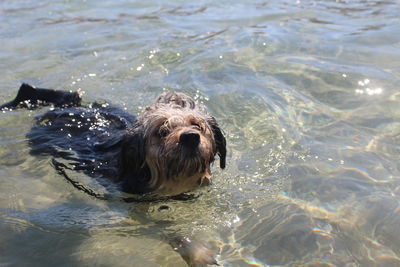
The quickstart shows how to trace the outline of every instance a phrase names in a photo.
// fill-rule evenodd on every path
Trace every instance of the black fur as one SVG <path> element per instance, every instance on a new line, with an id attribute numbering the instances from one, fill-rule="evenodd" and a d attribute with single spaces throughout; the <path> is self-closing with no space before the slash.
<path id="1" fill-rule="evenodd" d="M 52 104 L 57 107 L 68 106 L 75 106 L 80 105 L 81 100 L 80 96 L 78 92 L 69 92 L 50 89 L 36 88 L 28 84 L 24 83 L 20 86 L 17 96 L 11 101 L 0 106 L 0 110 L 7 108 L 23 107 L 32 108 L 38 105 L 45 105 Z"/>
<path id="2" fill-rule="evenodd" d="M 81 98 L 77 92 L 58 91 L 50 89 L 35 88 L 27 84 L 22 84 L 15 99 L 1 106 L 0 109 L 23 107 L 33 108 L 39 105 L 53 105 L 58 107 L 38 116 L 33 127 L 27 135 L 31 148 L 31 154 L 38 155 L 50 155 L 54 158 L 53 163 L 54 167 L 67 167 L 74 170 L 81 171 L 92 177 L 105 177 L 120 183 L 122 191 L 138 194 L 149 193 L 152 189 L 148 187 L 151 176 L 149 168 L 145 161 L 144 139 L 142 126 L 135 116 L 131 115 L 116 107 L 105 104 L 99 104 L 95 103 L 88 106 L 81 106 Z M 226 155 L 226 140 L 214 117 L 212 117 L 208 122 L 214 134 L 216 151 L 220 158 L 220 167 L 225 169 Z M 177 106 L 195 108 L 195 102 L 184 94 L 177 93 L 175 94 L 162 94 L 155 104 L 163 104 L 172 103 Z M 65 162 L 58 165 L 59 160 Z"/>
<path id="3" fill-rule="evenodd" d="M 135 125 L 124 137 L 122 143 L 122 165 L 121 172 L 120 176 L 123 182 L 123 191 L 127 192 L 138 193 L 148 193 L 152 190 L 148 186 L 150 180 L 151 174 L 149 168 L 145 162 L 145 154 L 144 145 L 145 141 L 143 137 L 142 131 L 139 130 L 140 125 Z"/>
<path id="4" fill-rule="evenodd" d="M 226 140 L 223 133 L 214 117 L 212 117 L 208 122 L 212 129 L 215 140 L 217 153 L 220 159 L 220 168 L 224 169 L 226 166 L 226 152 L 227 154 L 226 145 Z"/>
<path id="5" fill-rule="evenodd" d="M 35 124 L 27 135 L 31 148 L 31 153 L 35 155 L 49 155 L 53 157 L 52 163 L 58 173 L 76 188 L 98 199 L 109 200 L 114 198 L 107 195 L 99 194 L 75 180 L 70 178 L 65 170 L 73 170 L 82 171 L 90 176 L 110 178 L 121 184 L 121 189 L 126 192 L 139 194 L 148 193 L 152 190 L 149 186 L 151 174 L 146 162 L 144 128 L 135 116 L 129 114 L 118 108 L 104 104 L 92 104 L 86 107 L 81 105 L 80 95 L 76 92 L 56 91 L 51 89 L 35 88 L 27 84 L 23 84 L 14 100 L 0 106 L 0 110 L 21 107 L 34 108 L 40 105 L 53 105 L 59 108 L 53 108 L 36 118 Z M 174 235 L 165 235 L 172 245 L 190 265 L 202 266 L 206 264 L 218 265 L 213 252 L 194 240 Z M 225 169 L 226 155 L 226 140 L 215 119 L 211 117 L 207 123 L 210 125 L 214 137 L 213 150 L 210 161 L 212 162 L 216 153 L 220 156 L 220 167 Z M 160 96 L 155 105 L 170 104 L 184 108 L 195 109 L 195 103 L 190 97 L 179 93 L 168 93 Z M 121 198 L 127 202 L 141 202 L 154 201 L 153 195 L 148 195 L 131 198 Z M 167 198 L 176 200 L 186 200 L 193 199 L 193 195 L 183 194 Z M 156 199 L 163 201 L 168 200 L 164 196 Z"/>

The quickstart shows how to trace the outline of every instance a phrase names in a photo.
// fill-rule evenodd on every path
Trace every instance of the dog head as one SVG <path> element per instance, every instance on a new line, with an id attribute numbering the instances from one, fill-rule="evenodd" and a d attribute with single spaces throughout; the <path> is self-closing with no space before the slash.
<path id="1" fill-rule="evenodd" d="M 176 195 L 210 183 L 211 176 L 210 165 L 218 153 L 220 160 L 220 167 L 225 169 L 226 147 L 225 138 L 215 119 L 206 113 L 201 107 L 197 107 L 190 97 L 182 93 L 169 92 L 161 95 L 153 106 L 147 108 L 143 114 L 138 118 L 138 123 L 133 132 L 140 140 L 141 145 L 135 151 L 134 164 L 139 171 L 145 169 L 149 171 L 150 177 L 148 181 L 150 189 L 159 195 Z"/>

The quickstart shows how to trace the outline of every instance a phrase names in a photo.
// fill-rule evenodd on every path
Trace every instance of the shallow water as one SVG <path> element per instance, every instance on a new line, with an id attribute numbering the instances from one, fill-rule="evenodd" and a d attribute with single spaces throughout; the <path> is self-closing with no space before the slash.
<path id="1" fill-rule="evenodd" d="M 195 237 L 218 252 L 218 262 L 223 266 L 400 266 L 400 164 L 400 96 L 398 88 L 400 73 L 400 3 L 394 0 L 382 1 L 212 1 L 202 0 L 191 3 L 183 1 L 73 1 L 3 0 L 0 4 L 0 102 L 10 101 L 22 81 L 43 87 L 85 91 L 85 101 L 105 100 L 124 107 L 130 112 L 138 113 L 165 89 L 182 91 L 203 102 L 224 128 L 228 143 L 227 169 L 222 171 L 214 166 L 214 185 L 202 191 L 197 200 L 144 204 L 99 201 L 72 187 L 50 166 L 50 158 L 30 156 L 26 135 L 37 115 L 45 110 L 18 110 L 0 114 L 0 265 L 9 266 L 183 266 L 187 265 L 163 239 L 165 234 L 172 232 Z M 82 174 L 75 174 L 84 182 L 99 190 L 104 188 Z M 158 208 L 167 204 L 169 209 Z"/>

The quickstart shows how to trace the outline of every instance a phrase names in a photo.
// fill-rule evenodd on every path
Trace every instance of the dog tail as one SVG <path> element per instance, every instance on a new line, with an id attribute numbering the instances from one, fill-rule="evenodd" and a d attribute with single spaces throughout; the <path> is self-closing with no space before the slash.
<path id="1" fill-rule="evenodd" d="M 60 90 L 47 89 L 41 88 L 36 88 L 28 84 L 23 83 L 20 87 L 15 99 L 0 106 L 0 110 L 6 109 L 10 109 L 18 107 L 34 108 L 40 105 L 47 105 L 52 104 L 56 106 L 79 106 L 81 101 L 81 95 L 77 92 L 72 92 Z"/>

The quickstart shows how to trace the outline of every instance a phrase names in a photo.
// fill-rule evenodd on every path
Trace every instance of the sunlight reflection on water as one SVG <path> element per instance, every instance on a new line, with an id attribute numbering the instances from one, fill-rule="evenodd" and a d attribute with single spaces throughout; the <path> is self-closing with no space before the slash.
<path id="1" fill-rule="evenodd" d="M 220 123 L 228 139 L 228 166 L 224 171 L 213 168 L 215 182 L 211 187 L 199 190 L 196 200 L 141 205 L 99 201 L 76 191 L 57 174 L 50 164 L 50 158 L 30 156 L 26 135 L 36 116 L 45 110 L 14 110 L 0 112 L 0 210 L 1 248 L 0 265 L 53 265 L 61 262 L 72 265 L 157 266 L 186 266 L 163 239 L 164 233 L 175 232 L 194 236 L 218 251 L 218 260 L 222 266 L 311 266 L 400 266 L 399 202 L 400 190 L 399 176 L 400 96 L 398 89 L 400 53 L 398 32 L 400 4 L 396 1 L 222 1 L 217 2 L 205 0 L 190 4 L 179 1 L 128 2 L 124 1 L 5 1 L 0 4 L 1 72 L 0 103 L 11 99 L 21 81 L 44 87 L 85 91 L 84 101 L 111 102 L 134 114 L 141 112 L 161 91 L 174 90 L 186 92 L 207 107 Z M 80 173 L 70 173 L 83 183 L 119 196 L 121 193 Z M 97 116 L 92 129 L 97 131 L 108 124 L 107 119 Z"/>

